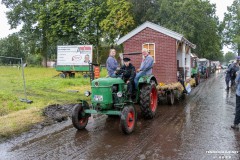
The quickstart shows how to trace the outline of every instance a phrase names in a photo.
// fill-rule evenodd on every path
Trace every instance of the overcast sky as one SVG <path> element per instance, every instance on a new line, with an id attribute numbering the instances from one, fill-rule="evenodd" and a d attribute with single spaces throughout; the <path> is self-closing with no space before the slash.
<path id="1" fill-rule="evenodd" d="M 211 3 L 215 3 L 216 5 L 216 14 L 219 18 L 222 22 L 224 16 L 224 12 L 227 12 L 227 6 L 231 6 L 234 0 L 210 0 Z"/>
<path id="2" fill-rule="evenodd" d="M 7 10 L 5 6 L 0 3 L 0 24 L 1 22 L 0 27 L 0 38 L 6 37 L 10 34 L 15 32 L 19 30 L 13 29 L 15 30 L 10 30 L 10 26 L 8 25 L 7 20 L 5 13 Z M 233 2 L 233 0 L 210 0 L 211 3 L 215 3 L 216 5 L 216 15 L 220 18 L 218 19 L 223 20 L 224 15 L 224 12 L 228 11 L 227 10 L 227 6 L 230 6 Z M 228 49 L 224 48 L 224 52 L 228 51 L 226 50 Z"/>

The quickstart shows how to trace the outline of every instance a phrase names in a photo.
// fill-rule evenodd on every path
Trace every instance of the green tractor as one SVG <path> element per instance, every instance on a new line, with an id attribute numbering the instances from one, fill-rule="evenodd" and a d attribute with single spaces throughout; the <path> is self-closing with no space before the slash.
<path id="1" fill-rule="evenodd" d="M 139 79 L 139 83 L 137 87 L 137 91 L 135 94 L 134 100 L 128 98 L 126 92 L 127 94 L 127 86 L 121 78 L 102 78 L 96 79 L 91 82 L 91 88 L 92 92 L 88 91 L 84 92 L 86 96 L 91 96 L 91 106 L 85 101 L 81 101 L 81 103 L 75 105 L 73 110 L 72 119 L 73 126 L 77 129 L 80 130 L 85 128 L 88 122 L 88 118 L 93 114 L 102 114 L 111 116 L 115 115 L 120 117 L 120 127 L 124 134 L 128 134 L 132 133 L 135 127 L 137 118 L 137 113 L 135 108 L 134 103 L 140 104 L 141 113 L 144 118 L 148 119 L 152 119 L 155 115 L 157 107 L 158 100 L 158 96 L 156 86 L 157 82 L 155 77 L 152 75 L 144 76 Z"/>

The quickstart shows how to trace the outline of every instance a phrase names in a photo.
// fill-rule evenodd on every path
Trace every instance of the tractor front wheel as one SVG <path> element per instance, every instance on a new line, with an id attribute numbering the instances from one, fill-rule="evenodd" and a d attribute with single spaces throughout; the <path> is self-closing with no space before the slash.
<path id="1" fill-rule="evenodd" d="M 147 84 L 142 87 L 140 91 L 140 107 L 143 117 L 147 119 L 151 119 L 155 116 L 158 102 L 158 96 L 157 92 L 156 85 L 155 83 L 150 83 L 152 84 Z"/>
<path id="2" fill-rule="evenodd" d="M 84 105 L 84 106 L 81 104 L 76 104 L 73 109 L 72 117 L 72 121 L 73 125 L 76 129 L 80 130 L 85 128 L 88 122 L 88 117 L 89 119 L 90 115 L 85 113 L 84 110 L 85 109 L 90 107 L 88 105 Z"/>
<path id="3" fill-rule="evenodd" d="M 132 133 L 135 127 L 136 121 L 136 113 L 135 109 L 132 105 L 128 105 L 130 106 L 127 106 L 123 108 L 121 117 L 120 121 L 120 125 L 123 132 L 123 133 L 128 134 Z"/>

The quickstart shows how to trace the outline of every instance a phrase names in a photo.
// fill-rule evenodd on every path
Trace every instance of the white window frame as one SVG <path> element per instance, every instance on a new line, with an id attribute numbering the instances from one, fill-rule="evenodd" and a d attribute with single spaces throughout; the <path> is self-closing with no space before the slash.
<path id="1" fill-rule="evenodd" d="M 148 43 L 143 43 L 142 46 L 142 50 L 144 47 L 144 45 L 148 45 L 148 48 L 147 48 L 149 51 L 149 45 L 151 44 L 152 45 L 153 44 L 154 48 L 153 51 L 154 49 L 154 55 L 153 60 L 154 58 L 154 64 L 155 62 L 156 57 L 155 48 L 155 43 Z"/>

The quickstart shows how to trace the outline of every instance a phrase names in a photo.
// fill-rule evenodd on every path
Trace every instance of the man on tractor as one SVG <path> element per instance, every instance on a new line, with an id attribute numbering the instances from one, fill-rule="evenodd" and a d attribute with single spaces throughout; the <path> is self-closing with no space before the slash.
<path id="1" fill-rule="evenodd" d="M 127 94 L 128 98 L 132 98 L 131 97 L 133 91 L 134 85 L 134 80 L 136 73 L 135 68 L 131 63 L 129 58 L 123 58 L 124 65 L 122 66 L 120 70 L 116 72 L 117 75 L 122 74 L 123 76 L 122 78 L 127 85 Z"/>
<path id="2" fill-rule="evenodd" d="M 143 76 L 152 74 L 152 69 L 154 60 L 153 59 L 151 55 L 149 55 L 149 53 L 147 49 L 145 48 L 142 49 L 143 60 L 139 69 L 137 69 L 138 74 L 137 72 L 136 76 L 134 80 L 135 86 L 136 87 L 138 86 L 138 82 L 140 78 L 141 77 Z"/>

